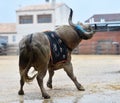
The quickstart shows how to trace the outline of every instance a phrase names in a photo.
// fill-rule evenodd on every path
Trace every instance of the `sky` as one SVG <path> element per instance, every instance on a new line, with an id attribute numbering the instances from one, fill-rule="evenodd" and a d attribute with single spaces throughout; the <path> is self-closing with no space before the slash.
<path id="1" fill-rule="evenodd" d="M 112 0 L 56 0 L 56 2 L 60 2 L 64 3 L 69 6 L 69 7 L 73 9 L 74 12 L 73 17 L 73 21 L 76 22 L 78 21 L 83 22 L 95 14 L 99 14 L 116 13 L 120 13 L 120 0 L 114 0 L 116 1 Z M 16 10 L 20 8 L 21 7 L 23 7 L 29 5 L 33 5 L 37 4 L 36 5 L 40 4 L 45 3 L 45 0 L 0 0 L 0 23 L 10 23 L 14 22 L 15 24 L 16 20 Z"/>

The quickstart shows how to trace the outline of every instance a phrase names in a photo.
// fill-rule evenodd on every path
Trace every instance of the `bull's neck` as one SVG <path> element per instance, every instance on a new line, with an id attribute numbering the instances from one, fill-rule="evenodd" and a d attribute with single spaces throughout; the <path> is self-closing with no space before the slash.
<path id="1" fill-rule="evenodd" d="M 77 33 L 72 27 L 68 26 L 62 26 L 57 29 L 56 30 L 56 31 L 60 37 L 65 43 L 68 47 L 68 48 L 72 50 L 77 47 L 81 40 Z"/>

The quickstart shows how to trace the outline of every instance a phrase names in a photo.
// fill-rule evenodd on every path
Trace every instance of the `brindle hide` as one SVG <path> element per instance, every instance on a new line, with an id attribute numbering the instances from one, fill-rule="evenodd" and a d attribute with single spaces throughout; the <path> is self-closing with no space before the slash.
<path id="1" fill-rule="evenodd" d="M 84 91 L 84 89 L 82 85 L 78 82 L 74 74 L 73 73 L 73 67 L 71 61 L 71 53 L 74 48 L 81 42 L 81 40 L 85 38 L 85 40 L 92 38 L 92 37 L 94 33 L 92 29 L 90 29 L 90 26 L 84 26 L 82 23 L 81 28 L 82 26 L 85 31 L 84 33 L 83 30 L 79 29 L 81 30 L 76 31 L 76 25 L 72 23 L 72 8 L 70 14 L 69 18 L 69 22 L 70 26 L 69 25 L 65 25 L 58 27 L 55 31 L 68 47 L 68 53 L 67 55 L 68 57 L 66 62 L 61 62 L 56 64 L 52 64 L 52 63 L 50 60 L 51 55 L 51 51 L 49 41 L 47 37 L 44 33 L 45 32 L 36 33 L 29 35 L 25 36 L 20 42 L 19 44 L 20 52 L 19 58 L 19 62 L 20 78 L 21 76 L 20 82 L 20 86 L 19 95 L 23 95 L 24 94 L 23 87 L 25 82 L 29 82 L 33 80 L 36 76 L 38 84 L 41 90 L 42 96 L 47 99 L 48 98 L 50 98 L 49 94 L 46 91 L 43 85 L 43 79 L 46 74 L 47 70 L 49 71 L 49 78 L 47 83 L 47 87 L 52 88 L 52 78 L 54 74 L 54 71 L 59 69 L 63 68 L 64 70 L 74 83 L 78 90 L 83 91 Z M 34 68 L 38 73 L 36 74 L 32 77 L 28 76 L 28 73 L 31 67 L 35 67 Z"/>

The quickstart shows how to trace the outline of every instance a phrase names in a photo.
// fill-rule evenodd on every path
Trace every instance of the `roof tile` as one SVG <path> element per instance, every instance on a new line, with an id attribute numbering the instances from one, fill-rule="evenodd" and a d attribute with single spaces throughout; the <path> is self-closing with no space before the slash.
<path id="1" fill-rule="evenodd" d="M 16 33 L 16 23 L 1 23 L 0 26 L 0 33 Z"/>

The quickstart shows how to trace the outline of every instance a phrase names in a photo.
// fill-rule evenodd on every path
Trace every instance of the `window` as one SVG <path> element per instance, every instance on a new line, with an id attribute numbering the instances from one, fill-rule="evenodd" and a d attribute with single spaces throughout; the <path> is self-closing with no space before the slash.
<path id="1" fill-rule="evenodd" d="M 52 18 L 51 14 L 46 14 L 42 15 L 38 15 L 37 18 L 38 23 L 51 23 L 52 22 Z"/>
<path id="2" fill-rule="evenodd" d="M 13 42 L 17 41 L 16 40 L 16 36 L 14 34 L 12 38 Z"/>
<path id="3" fill-rule="evenodd" d="M 33 23 L 33 16 L 31 15 L 26 15 L 24 16 L 19 16 L 19 24 L 29 24 Z"/>

